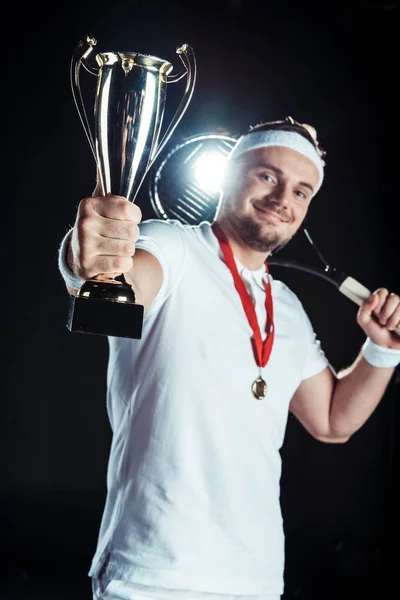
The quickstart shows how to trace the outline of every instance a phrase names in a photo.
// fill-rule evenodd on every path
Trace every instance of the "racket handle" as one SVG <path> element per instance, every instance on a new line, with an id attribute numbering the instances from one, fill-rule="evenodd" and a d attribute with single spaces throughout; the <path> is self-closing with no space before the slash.
<path id="1" fill-rule="evenodd" d="M 345 279 L 339 287 L 339 291 L 355 303 L 360 306 L 362 302 L 370 297 L 371 293 L 367 288 L 351 277 L 346 277 Z M 398 327 L 393 331 L 400 336 L 400 327 Z"/>

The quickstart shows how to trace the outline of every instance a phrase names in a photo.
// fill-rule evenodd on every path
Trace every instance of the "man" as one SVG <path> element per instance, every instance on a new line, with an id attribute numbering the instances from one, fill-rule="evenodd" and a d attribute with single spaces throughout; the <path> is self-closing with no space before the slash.
<path id="1" fill-rule="evenodd" d="M 266 260 L 271 251 L 288 241 L 297 231 L 323 181 L 324 163 L 314 130 L 289 118 L 255 127 L 239 139 L 230 155 L 218 215 L 213 225 L 190 226 L 152 219 L 138 226 L 141 218 L 139 207 L 118 196 L 101 197 L 99 185 L 92 196 L 81 201 L 73 230 L 65 238 L 60 249 L 60 268 L 71 294 L 83 281 L 100 273 L 124 273 L 145 310 L 142 340 L 109 338 L 108 409 L 113 436 L 108 473 L 108 493 L 96 552 L 90 572 L 94 585 L 94 598 L 114 599 L 277 600 L 283 592 L 284 538 L 279 500 L 280 456 L 289 409 L 316 439 L 329 443 L 343 443 L 367 421 L 381 399 L 400 357 L 400 339 L 393 331 L 400 321 L 400 298 L 381 287 L 360 308 L 356 319 L 368 339 L 351 367 L 334 376 L 299 299 L 284 284 L 269 277 Z"/>

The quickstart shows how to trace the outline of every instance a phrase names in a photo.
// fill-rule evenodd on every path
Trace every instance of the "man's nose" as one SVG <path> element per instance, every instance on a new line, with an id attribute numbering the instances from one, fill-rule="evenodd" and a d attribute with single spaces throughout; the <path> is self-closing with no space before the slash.
<path id="1" fill-rule="evenodd" d="M 272 192 L 268 194 L 268 199 L 274 203 L 279 206 L 288 206 L 290 199 L 289 187 L 285 183 L 281 183 L 274 188 Z"/>

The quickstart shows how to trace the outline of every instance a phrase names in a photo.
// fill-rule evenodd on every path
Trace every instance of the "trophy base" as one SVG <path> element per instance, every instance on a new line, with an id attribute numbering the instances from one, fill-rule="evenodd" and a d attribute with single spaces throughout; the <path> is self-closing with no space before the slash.
<path id="1" fill-rule="evenodd" d="M 71 296 L 67 323 L 67 327 L 71 332 L 137 339 L 141 339 L 144 309 L 142 305 L 131 303 L 114 302 L 107 300 L 103 300 L 96 298 L 88 298 Z"/>

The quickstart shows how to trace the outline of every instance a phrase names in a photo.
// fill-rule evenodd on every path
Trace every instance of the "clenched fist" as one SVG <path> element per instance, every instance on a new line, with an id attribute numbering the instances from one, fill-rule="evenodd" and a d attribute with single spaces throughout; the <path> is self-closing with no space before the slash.
<path id="1" fill-rule="evenodd" d="M 99 195 L 99 186 L 97 186 L 93 196 L 82 199 L 79 206 L 72 234 L 70 247 L 68 253 L 68 263 L 73 272 L 79 277 L 85 280 L 92 278 L 101 273 L 115 276 L 122 273 L 126 273 L 132 269 L 135 250 L 135 243 L 139 236 L 139 224 L 142 217 L 140 208 L 123 197 L 114 195 L 103 196 Z"/>
<path id="2" fill-rule="evenodd" d="M 375 343 L 383 347 L 400 350 L 400 336 L 394 331 L 400 328 L 400 296 L 390 292 L 385 288 L 378 288 L 360 307 L 357 316 L 358 323 L 368 337 Z"/>

